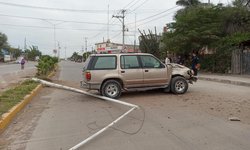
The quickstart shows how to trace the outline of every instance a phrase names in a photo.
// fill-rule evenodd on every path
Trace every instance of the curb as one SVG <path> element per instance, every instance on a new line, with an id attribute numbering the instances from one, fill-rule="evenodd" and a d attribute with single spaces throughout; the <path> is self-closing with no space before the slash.
<path id="1" fill-rule="evenodd" d="M 30 94 L 26 95 L 20 102 L 13 107 L 6 113 L 4 113 L 0 119 L 0 132 L 1 134 L 3 130 L 4 132 L 4 130 L 11 122 L 18 113 L 32 100 L 34 96 L 36 96 L 38 92 L 40 92 L 43 86 L 41 85 L 43 84 L 39 84 L 36 88 L 32 90 Z M 58 66 L 56 66 L 54 70 L 48 75 L 48 78 L 50 78 L 55 75 L 58 68 Z"/>
<path id="2" fill-rule="evenodd" d="M 211 81 L 223 83 L 231 84 L 235 85 L 246 86 L 250 87 L 250 83 L 248 82 L 238 81 L 234 81 L 226 79 L 222 79 L 212 78 L 202 77 L 198 77 L 198 79 L 202 80 Z"/>
<path id="3" fill-rule="evenodd" d="M 0 121 L 0 133 L 10 124 L 13 119 L 17 114 L 19 112 L 30 102 L 35 95 L 37 95 L 38 92 L 42 89 L 42 85 L 40 84 L 33 90 L 32 90 L 30 94 L 25 96 L 23 100 L 9 110 L 10 111 L 2 115 L 2 117 Z"/>

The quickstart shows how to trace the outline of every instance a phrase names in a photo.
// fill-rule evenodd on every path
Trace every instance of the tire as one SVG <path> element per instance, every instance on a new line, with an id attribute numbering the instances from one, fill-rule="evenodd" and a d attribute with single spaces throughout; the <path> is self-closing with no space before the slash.
<path id="1" fill-rule="evenodd" d="M 186 92 L 188 88 L 188 84 L 186 80 L 185 79 L 185 78 L 178 76 L 176 78 L 175 76 L 172 80 L 171 85 L 171 91 L 175 94 L 182 94 L 186 93 Z"/>
<path id="2" fill-rule="evenodd" d="M 100 91 L 101 93 L 101 95 L 105 96 L 110 98 L 117 99 L 121 96 L 122 90 L 121 85 L 118 81 L 114 80 L 108 80 L 104 82 L 102 86 Z"/>

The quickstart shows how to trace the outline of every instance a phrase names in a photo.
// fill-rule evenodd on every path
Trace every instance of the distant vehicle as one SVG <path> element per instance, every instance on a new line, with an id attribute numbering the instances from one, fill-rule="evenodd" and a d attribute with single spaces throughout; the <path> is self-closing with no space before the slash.
<path id="1" fill-rule="evenodd" d="M 14 62 L 17 64 L 21 64 L 22 57 L 21 57 L 17 58 L 18 59 Z"/>
<path id="2" fill-rule="evenodd" d="M 82 88 L 86 88 L 92 90 L 98 90 L 101 95 L 112 98 L 119 98 L 123 90 L 124 91 L 136 91 L 158 89 L 163 89 L 163 91 L 167 92 L 171 91 L 176 94 L 184 94 L 188 89 L 188 82 L 192 83 L 198 79 L 193 75 L 193 71 L 186 67 L 178 64 L 165 64 L 151 54 L 141 53 L 122 53 L 120 54 L 94 54 L 90 55 L 84 64 L 83 71 L 83 81 L 80 82 Z"/>

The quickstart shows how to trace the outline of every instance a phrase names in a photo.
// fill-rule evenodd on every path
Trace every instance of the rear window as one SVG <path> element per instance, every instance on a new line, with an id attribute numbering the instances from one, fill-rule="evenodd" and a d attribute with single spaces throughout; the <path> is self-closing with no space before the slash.
<path id="1" fill-rule="evenodd" d="M 93 65 L 92 70 L 107 70 L 116 69 L 116 56 L 98 56 L 100 57 L 95 57 L 95 59 Z"/>
<path id="2" fill-rule="evenodd" d="M 83 68 L 83 73 L 86 69 L 87 71 L 87 68 L 91 58 L 91 57 L 90 55 L 84 63 Z"/>

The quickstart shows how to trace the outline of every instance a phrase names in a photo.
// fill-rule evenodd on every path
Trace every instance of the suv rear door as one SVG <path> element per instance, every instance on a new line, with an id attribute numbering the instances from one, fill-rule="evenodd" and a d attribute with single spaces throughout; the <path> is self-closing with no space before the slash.
<path id="1" fill-rule="evenodd" d="M 139 87 L 143 86 L 143 71 L 141 66 L 139 62 L 139 59 L 137 55 L 121 55 L 120 60 L 120 68 L 119 73 L 122 79 L 123 79 L 125 89 L 126 88 Z"/>
<path id="2" fill-rule="evenodd" d="M 140 58 L 142 64 L 143 70 L 144 86 L 155 86 L 166 85 L 168 83 L 169 79 L 168 80 L 167 70 L 166 66 L 159 61 L 159 60 L 154 57 L 150 55 L 141 55 Z"/>

